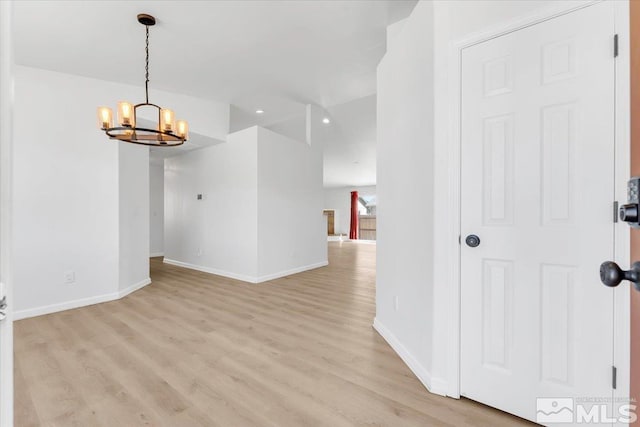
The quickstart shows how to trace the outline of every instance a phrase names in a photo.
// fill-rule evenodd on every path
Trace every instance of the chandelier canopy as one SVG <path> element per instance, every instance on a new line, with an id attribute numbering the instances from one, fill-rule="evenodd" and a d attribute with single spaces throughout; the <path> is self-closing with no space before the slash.
<path id="1" fill-rule="evenodd" d="M 149 27 L 155 25 L 155 18 L 147 14 L 138 14 L 137 19 L 146 29 L 146 36 L 145 51 L 146 55 L 145 68 L 145 90 L 146 98 L 145 102 L 134 105 L 125 101 L 119 102 L 117 108 L 117 116 L 118 126 L 113 125 L 113 113 L 110 107 L 98 107 L 98 127 L 106 133 L 111 139 L 145 145 L 165 147 L 182 145 L 188 138 L 188 123 L 183 120 L 175 120 L 174 111 L 149 103 Z M 157 124 L 155 128 L 147 128 L 138 126 L 137 117 L 138 108 L 147 108 L 153 111 L 152 117 L 157 113 Z"/>

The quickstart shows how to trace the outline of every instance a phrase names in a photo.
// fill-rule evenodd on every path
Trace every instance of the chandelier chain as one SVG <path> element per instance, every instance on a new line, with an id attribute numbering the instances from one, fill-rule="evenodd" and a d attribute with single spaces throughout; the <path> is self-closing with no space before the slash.
<path id="1" fill-rule="evenodd" d="M 149 27 L 150 26 L 146 25 L 146 40 L 145 51 L 146 55 L 145 70 L 145 84 L 146 102 L 148 105 L 149 101 L 148 87 L 149 81 Z"/>

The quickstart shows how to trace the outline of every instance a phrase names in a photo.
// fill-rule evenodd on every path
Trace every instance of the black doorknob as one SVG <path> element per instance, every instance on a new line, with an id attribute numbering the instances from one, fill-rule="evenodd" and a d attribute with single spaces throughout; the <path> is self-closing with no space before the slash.
<path id="1" fill-rule="evenodd" d="M 468 235 L 465 239 L 465 243 L 470 247 L 475 247 L 479 246 L 480 242 L 480 238 L 477 235 L 471 234 L 472 235 Z"/>
<path id="2" fill-rule="evenodd" d="M 622 270 L 615 262 L 609 261 L 601 263 L 600 270 L 600 278 L 603 284 L 610 287 L 617 287 L 623 280 L 627 280 L 633 283 L 636 288 L 640 290 L 640 262 L 635 262 L 630 270 Z"/>

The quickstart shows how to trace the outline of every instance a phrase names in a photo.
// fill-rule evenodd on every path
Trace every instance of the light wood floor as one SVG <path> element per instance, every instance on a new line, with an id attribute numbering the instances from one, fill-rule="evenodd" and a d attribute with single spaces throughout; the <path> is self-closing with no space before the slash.
<path id="1" fill-rule="evenodd" d="M 151 269 L 152 284 L 121 300 L 15 322 L 15 406 L 16 426 L 137 426 L 293 426 L 509 426 L 529 423 L 474 402 L 430 395 L 386 343 L 371 327 L 375 311 L 375 245 L 331 243 L 328 251 L 331 266 L 257 285 L 162 264 L 161 259 L 153 259 Z"/>

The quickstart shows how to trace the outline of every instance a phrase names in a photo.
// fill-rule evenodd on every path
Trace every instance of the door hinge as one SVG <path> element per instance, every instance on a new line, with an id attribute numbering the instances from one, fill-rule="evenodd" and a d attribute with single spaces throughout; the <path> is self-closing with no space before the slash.
<path id="1" fill-rule="evenodd" d="M 619 52 L 619 38 L 618 34 L 615 34 L 614 37 L 614 58 L 618 56 Z"/>
<path id="2" fill-rule="evenodd" d="M 618 217 L 619 217 L 618 213 L 619 207 L 619 203 L 618 201 L 614 201 L 613 204 L 613 222 L 616 223 L 618 222 Z"/>
<path id="3" fill-rule="evenodd" d="M 612 366 L 612 388 L 615 389 L 617 388 L 617 368 L 614 366 Z"/>

